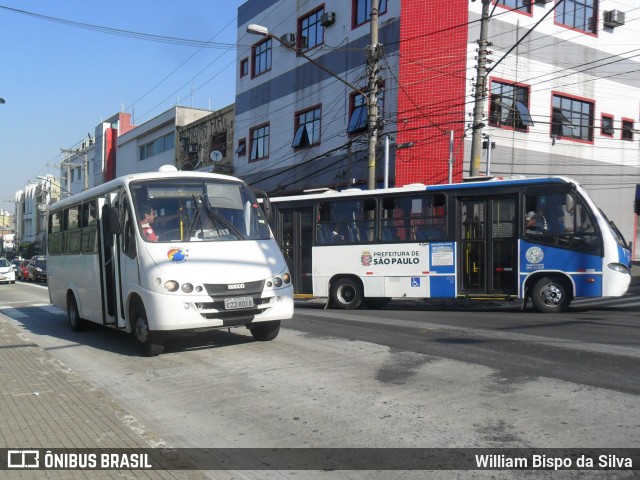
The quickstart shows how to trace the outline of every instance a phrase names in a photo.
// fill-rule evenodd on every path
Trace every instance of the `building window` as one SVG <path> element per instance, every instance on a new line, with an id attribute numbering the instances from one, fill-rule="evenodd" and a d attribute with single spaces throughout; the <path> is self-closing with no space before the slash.
<path id="1" fill-rule="evenodd" d="M 320 144 L 321 113 L 321 108 L 318 106 L 296 114 L 296 128 L 292 148 L 301 148 L 313 145 Z"/>
<path id="2" fill-rule="evenodd" d="M 347 129 L 347 133 L 350 134 L 365 130 L 368 128 L 368 117 L 367 98 L 360 94 L 352 94 L 350 98 L 350 115 Z M 378 118 L 384 118 L 384 89 L 379 86 L 378 93 Z"/>
<path id="3" fill-rule="evenodd" d="M 597 0 L 566 0 L 559 3 L 556 10 L 556 22 L 570 28 L 593 34 L 597 33 L 597 15 L 598 9 Z"/>
<path id="4" fill-rule="evenodd" d="M 238 144 L 236 149 L 235 152 L 239 157 L 244 156 L 246 153 L 246 140 L 247 139 L 243 138 L 238 140 Z"/>
<path id="5" fill-rule="evenodd" d="M 494 3 L 505 7 L 514 10 L 525 13 L 531 13 L 531 0 L 494 0 L 493 4 Z"/>
<path id="6" fill-rule="evenodd" d="M 270 70 L 271 69 L 272 53 L 272 40 L 268 38 L 257 44 L 252 47 L 252 55 L 253 65 L 252 76 L 255 77 L 260 75 Z"/>
<path id="7" fill-rule="evenodd" d="M 594 103 L 587 101 L 553 94 L 552 119 L 552 135 L 559 137 L 584 141 L 589 142 L 593 142 L 594 108 Z"/>
<path id="8" fill-rule="evenodd" d="M 613 137 L 614 132 L 614 128 L 613 123 L 614 119 L 613 116 L 602 114 L 601 119 L 601 135 L 611 137 Z"/>
<path id="9" fill-rule="evenodd" d="M 150 157 L 164 152 L 170 150 L 174 150 L 175 140 L 175 134 L 176 133 L 172 132 L 168 134 L 158 138 L 139 147 L 139 160 L 144 160 Z"/>
<path id="10" fill-rule="evenodd" d="M 370 21 L 371 7 L 371 0 L 353 0 L 353 26 L 356 27 L 362 25 Z M 387 0 L 379 0 L 378 5 L 378 13 L 379 15 L 383 14 L 387 12 Z"/>
<path id="11" fill-rule="evenodd" d="M 529 87 L 498 81 L 492 81 L 491 86 L 489 113 L 489 124 L 496 126 L 513 128 L 519 130 L 526 130 L 528 126 L 534 126 L 528 109 L 529 99 Z"/>
<path id="12" fill-rule="evenodd" d="M 227 156 L 227 132 L 222 132 L 211 136 L 211 151 L 218 151 L 222 154 L 222 158 Z"/>
<path id="13" fill-rule="evenodd" d="M 269 153 L 269 143 L 270 127 L 268 123 L 250 130 L 250 154 L 249 161 L 254 161 L 268 157 Z"/>
<path id="14" fill-rule="evenodd" d="M 249 65 L 248 58 L 245 58 L 240 61 L 240 77 L 243 77 L 248 75 L 249 71 Z"/>
<path id="15" fill-rule="evenodd" d="M 633 141 L 634 137 L 634 124 L 633 120 L 627 119 L 622 119 L 621 139 L 624 140 Z"/>
<path id="16" fill-rule="evenodd" d="M 300 49 L 310 49 L 315 47 L 324 43 L 324 28 L 321 22 L 322 15 L 324 14 L 324 8 L 320 8 L 304 17 L 300 18 L 298 24 L 298 28 L 297 47 Z"/>

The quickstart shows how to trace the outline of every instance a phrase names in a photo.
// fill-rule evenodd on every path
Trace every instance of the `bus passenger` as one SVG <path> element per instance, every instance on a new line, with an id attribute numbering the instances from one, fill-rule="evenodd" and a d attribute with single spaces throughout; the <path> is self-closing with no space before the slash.
<path id="1" fill-rule="evenodd" d="M 139 221 L 143 237 L 147 240 L 153 242 L 157 242 L 158 238 L 151 225 L 155 220 L 156 216 L 155 214 L 155 210 L 147 205 L 140 205 L 140 219 Z"/>
<path id="2" fill-rule="evenodd" d="M 335 224 L 330 234 L 331 242 L 332 243 L 340 243 L 345 241 L 345 236 L 339 232 L 340 228 L 336 225 Z"/>
<path id="3" fill-rule="evenodd" d="M 528 234 L 540 235 L 545 233 L 544 225 L 538 225 L 538 219 L 539 215 L 533 211 L 529 211 L 526 215 L 525 220 L 526 218 L 525 232 Z"/>

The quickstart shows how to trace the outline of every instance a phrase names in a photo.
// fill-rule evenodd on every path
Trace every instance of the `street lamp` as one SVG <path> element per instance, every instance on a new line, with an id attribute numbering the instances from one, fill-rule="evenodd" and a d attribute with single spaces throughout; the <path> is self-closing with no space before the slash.
<path id="1" fill-rule="evenodd" d="M 380 49 L 377 41 L 378 37 L 377 29 L 378 23 L 378 0 L 371 0 L 371 43 L 367 51 L 367 61 L 369 76 L 369 84 L 368 93 L 347 81 L 314 59 L 310 57 L 277 36 L 269 32 L 267 27 L 257 24 L 249 24 L 246 29 L 247 33 L 258 35 L 275 39 L 282 45 L 316 66 L 344 84 L 352 90 L 361 95 L 367 100 L 367 112 L 369 141 L 368 156 L 368 189 L 372 190 L 376 189 L 376 177 L 375 173 L 376 163 L 375 152 L 378 134 L 378 110 L 377 106 L 378 86 L 378 60 Z"/>

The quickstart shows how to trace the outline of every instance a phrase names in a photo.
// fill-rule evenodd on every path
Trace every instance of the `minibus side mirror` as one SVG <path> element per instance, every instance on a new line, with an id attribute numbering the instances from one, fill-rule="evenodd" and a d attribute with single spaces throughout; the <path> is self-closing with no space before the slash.
<path id="1" fill-rule="evenodd" d="M 267 220 L 270 221 L 272 216 L 272 212 L 271 205 L 268 195 L 265 191 L 256 189 L 257 190 L 253 190 L 254 195 L 258 198 L 262 200 L 261 206 Z"/>

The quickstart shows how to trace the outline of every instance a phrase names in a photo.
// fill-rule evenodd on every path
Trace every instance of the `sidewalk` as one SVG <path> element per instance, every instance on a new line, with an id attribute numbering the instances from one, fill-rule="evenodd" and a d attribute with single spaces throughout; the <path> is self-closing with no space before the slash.
<path id="1" fill-rule="evenodd" d="M 164 446 L 145 431 L 132 416 L 128 415 L 103 393 L 97 390 L 76 374 L 67 369 L 50 354 L 36 344 L 26 339 L 20 332 L 4 315 L 0 314 L 0 428 L 0 448 L 16 449 L 53 448 L 123 448 L 137 449 Z M 0 472 L 1 478 L 114 479 L 132 478 L 179 479 L 206 478 L 198 471 L 123 470 L 16 470 Z M 0 463 L 6 464 L 7 458 L 1 458 Z"/>

